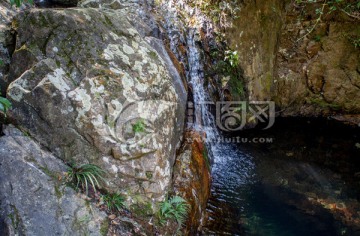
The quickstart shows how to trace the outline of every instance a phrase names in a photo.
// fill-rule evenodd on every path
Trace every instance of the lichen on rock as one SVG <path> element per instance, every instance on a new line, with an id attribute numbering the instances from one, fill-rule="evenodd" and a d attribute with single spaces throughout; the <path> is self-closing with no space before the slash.
<path id="1" fill-rule="evenodd" d="M 19 23 L 16 50 L 13 57 L 19 57 L 26 51 L 29 59 L 25 62 L 13 60 L 10 70 L 10 83 L 7 94 L 14 106 L 10 115 L 17 120 L 22 128 L 27 131 L 44 146 L 48 148 L 64 161 L 72 161 L 78 163 L 91 163 L 99 165 L 108 172 L 106 187 L 112 191 L 118 191 L 128 196 L 129 202 L 133 194 L 141 194 L 146 201 L 153 203 L 163 200 L 171 184 L 172 168 L 175 158 L 175 151 L 180 141 L 183 119 L 177 114 L 184 114 L 184 101 L 178 93 L 180 84 L 175 84 L 162 58 L 152 56 L 153 49 L 137 32 L 127 20 L 124 12 L 111 10 L 89 9 L 73 9 L 60 10 L 46 9 L 36 9 L 22 13 L 16 19 Z M 144 121 L 144 131 L 135 133 L 133 126 L 140 120 Z M 152 179 L 148 178 L 150 172 Z"/>

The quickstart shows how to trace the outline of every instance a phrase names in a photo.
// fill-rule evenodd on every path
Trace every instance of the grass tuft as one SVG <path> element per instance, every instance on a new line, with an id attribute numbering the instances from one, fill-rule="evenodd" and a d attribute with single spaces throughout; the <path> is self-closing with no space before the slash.
<path id="1" fill-rule="evenodd" d="M 82 187 L 82 189 L 85 189 L 87 195 L 88 193 L 89 186 L 90 184 L 96 193 L 96 187 L 100 187 L 100 186 L 99 182 L 103 180 L 103 176 L 106 172 L 99 167 L 95 165 L 91 164 L 82 164 L 84 165 L 76 166 L 72 166 L 67 172 L 67 182 L 70 183 L 75 184 L 76 188 Z"/>
<path id="2" fill-rule="evenodd" d="M 123 196 L 122 196 L 118 193 L 112 193 L 114 194 L 109 194 L 103 195 L 103 200 L 107 206 L 110 212 L 115 210 L 120 211 L 124 206 L 124 200 L 125 200 Z"/>

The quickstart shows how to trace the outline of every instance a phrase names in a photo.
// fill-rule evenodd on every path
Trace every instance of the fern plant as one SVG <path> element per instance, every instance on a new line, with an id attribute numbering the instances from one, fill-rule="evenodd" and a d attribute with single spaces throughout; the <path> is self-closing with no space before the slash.
<path id="1" fill-rule="evenodd" d="M 111 211 L 116 210 L 120 211 L 124 206 L 124 200 L 125 200 L 123 196 L 122 196 L 118 193 L 115 193 L 111 194 L 107 194 L 103 196 L 103 200 L 104 202 L 107 206 L 110 212 Z"/>
<path id="2" fill-rule="evenodd" d="M 166 224 L 166 220 L 171 219 L 176 221 L 180 229 L 181 225 L 182 226 L 186 219 L 188 214 L 189 208 L 189 204 L 182 197 L 178 196 L 175 196 L 165 201 L 160 204 L 159 216 L 161 225 L 162 224 Z"/>
<path id="3" fill-rule="evenodd" d="M 100 186 L 99 182 L 103 180 L 103 176 L 106 172 L 99 167 L 95 165 L 91 164 L 82 164 L 84 165 L 76 166 L 72 166 L 67 172 L 67 182 L 70 183 L 75 184 L 76 188 L 82 187 L 86 192 L 87 195 L 88 193 L 88 189 L 90 184 L 96 193 L 96 187 L 100 187 Z"/>

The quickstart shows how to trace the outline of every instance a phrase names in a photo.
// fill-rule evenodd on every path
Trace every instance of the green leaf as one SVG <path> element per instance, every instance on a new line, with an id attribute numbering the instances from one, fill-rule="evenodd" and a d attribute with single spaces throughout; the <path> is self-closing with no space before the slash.
<path id="1" fill-rule="evenodd" d="M 7 110 L 11 108 L 11 104 L 9 100 L 3 97 L 0 97 L 0 101 L 1 107 L 0 105 L 0 110 L 5 113 L 7 112 Z"/>
<path id="2" fill-rule="evenodd" d="M 0 97 L 0 103 L 4 104 L 4 106 L 9 107 L 7 108 L 11 107 L 11 104 L 9 100 L 3 97 Z"/>

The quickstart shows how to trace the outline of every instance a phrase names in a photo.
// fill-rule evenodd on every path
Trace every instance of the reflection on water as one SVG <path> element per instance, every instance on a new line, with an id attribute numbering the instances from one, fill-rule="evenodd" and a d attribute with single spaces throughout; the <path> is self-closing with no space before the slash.
<path id="1" fill-rule="evenodd" d="M 274 144 L 224 144 L 215 149 L 215 162 L 212 169 L 213 175 L 212 196 L 209 202 L 207 211 L 209 218 L 203 231 L 204 235 L 252 235 L 256 236 L 283 235 L 360 235 L 360 198 L 359 194 L 360 176 L 360 151 L 355 145 L 360 142 L 359 128 L 349 128 L 330 121 L 289 119 L 287 120 L 277 120 L 277 125 L 269 131 L 248 131 L 240 135 L 248 137 L 274 137 Z"/>

